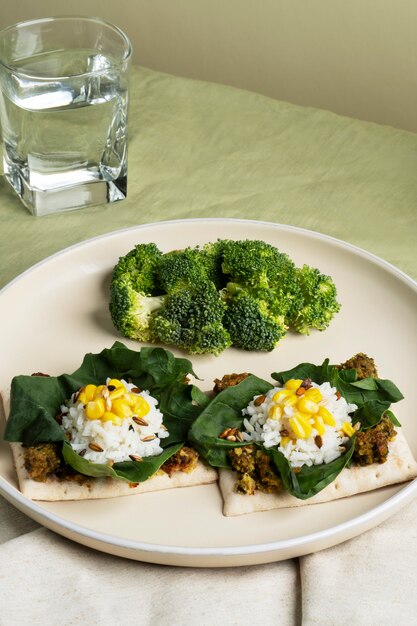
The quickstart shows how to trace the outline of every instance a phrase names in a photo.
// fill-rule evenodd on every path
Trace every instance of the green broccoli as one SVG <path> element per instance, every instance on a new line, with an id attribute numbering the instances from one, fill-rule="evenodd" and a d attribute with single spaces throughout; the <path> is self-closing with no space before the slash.
<path id="1" fill-rule="evenodd" d="M 157 340 L 149 326 L 152 313 L 162 305 L 164 298 L 160 295 L 160 290 L 158 278 L 158 267 L 163 254 L 154 243 L 138 245 L 126 255 L 120 258 L 113 271 L 110 289 L 110 302 L 109 307 L 112 320 L 115 326 L 123 336 L 143 341 L 150 342 Z"/>
<path id="2" fill-rule="evenodd" d="M 272 293 L 267 289 L 251 291 L 237 288 L 236 284 L 231 283 L 223 291 L 223 297 L 226 303 L 226 310 L 223 321 L 224 325 L 230 334 L 231 341 L 234 346 L 247 350 L 271 351 L 285 334 L 287 329 L 284 320 L 284 316 L 280 311 L 279 303 L 274 298 Z"/>
<path id="3" fill-rule="evenodd" d="M 121 276 L 112 281 L 110 289 L 110 312 L 113 323 L 122 335 L 139 341 L 152 342 L 157 340 L 150 327 L 150 323 L 153 312 L 161 307 L 164 300 L 164 296 L 147 296 L 135 290 L 132 286 L 131 280 L 126 276 Z"/>
<path id="4" fill-rule="evenodd" d="M 175 250 L 164 254 L 159 264 L 158 269 L 159 281 L 164 292 L 169 294 L 178 289 L 183 289 L 191 285 L 196 285 L 208 280 L 208 268 L 203 261 L 199 248 L 188 248 L 181 250 Z"/>
<path id="5" fill-rule="evenodd" d="M 219 293 L 214 284 L 210 280 L 197 284 L 178 288 L 166 296 L 163 306 L 154 315 L 151 324 L 152 330 L 161 342 L 176 345 L 192 354 L 212 353 L 217 355 L 231 345 L 230 337 L 223 325 L 222 320 L 225 308 Z"/>
<path id="6" fill-rule="evenodd" d="M 220 240 L 220 239 L 215 242 L 208 243 L 200 248 L 200 257 L 206 271 L 208 277 L 216 286 L 219 289 L 223 288 L 226 282 L 225 277 L 222 271 L 223 251 L 225 240 Z"/>
<path id="7" fill-rule="evenodd" d="M 235 282 L 243 287 L 260 288 L 280 288 L 283 292 L 294 281 L 295 265 L 287 255 L 271 245 L 259 240 L 244 240 L 240 241 L 224 240 L 222 250 L 222 272 L 228 277 L 226 282 Z"/>
<path id="8" fill-rule="evenodd" d="M 336 300 L 337 295 L 336 288 L 330 276 L 324 275 L 318 269 L 305 265 L 296 269 L 296 283 L 299 296 L 302 299 L 298 306 L 293 309 L 288 317 L 288 322 L 297 332 L 308 335 L 311 328 L 321 331 L 325 330 L 328 326 L 333 317 L 340 309 L 340 305 Z"/>
<path id="9" fill-rule="evenodd" d="M 297 268 L 289 257 L 271 245 L 259 240 L 219 240 L 200 247 L 190 247 L 163 254 L 155 244 L 140 244 L 119 260 L 113 271 L 110 294 L 110 313 L 116 328 L 125 336 L 148 342 L 160 342 L 177 346 L 192 354 L 219 354 L 231 345 L 246 350 L 272 350 L 290 327 L 303 334 L 308 334 L 311 327 L 323 331 L 340 307 L 336 299 L 336 290 L 331 278 L 308 266 Z"/>
<path id="10" fill-rule="evenodd" d="M 161 292 L 158 278 L 159 272 L 159 267 L 163 254 L 153 242 L 148 244 L 139 244 L 127 254 L 120 258 L 113 271 L 112 278 L 112 282 L 123 276 L 128 279 L 131 284 L 132 288 L 144 295 L 156 295 Z"/>

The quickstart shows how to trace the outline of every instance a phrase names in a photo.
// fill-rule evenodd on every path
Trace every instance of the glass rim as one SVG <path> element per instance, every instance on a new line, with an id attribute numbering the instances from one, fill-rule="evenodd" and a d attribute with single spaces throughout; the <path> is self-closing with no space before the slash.
<path id="1" fill-rule="evenodd" d="M 128 37 L 119 27 L 107 20 L 97 17 L 92 16 L 70 15 L 64 16 L 54 16 L 18 22 L 0 30 L 0 39 L 9 32 L 24 27 L 32 25 L 45 24 L 49 22 L 63 22 L 73 20 L 81 22 L 93 22 L 107 27 L 117 33 L 123 39 L 125 46 L 125 50 L 122 58 L 111 65 L 114 69 L 125 63 L 130 59 L 132 52 L 132 45 Z M 7 63 L 0 58 L 0 65 L 14 74 L 23 76 L 41 81 L 48 81 L 53 80 L 98 75 L 107 72 L 109 68 L 76 73 L 69 76 L 52 76 L 40 76 L 36 74 L 23 71 L 19 68 L 11 64 Z"/>

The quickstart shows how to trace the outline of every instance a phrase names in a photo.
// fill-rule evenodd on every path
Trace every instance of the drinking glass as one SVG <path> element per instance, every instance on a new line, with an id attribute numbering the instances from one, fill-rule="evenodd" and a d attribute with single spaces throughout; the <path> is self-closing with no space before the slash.
<path id="1" fill-rule="evenodd" d="M 127 190 L 127 136 L 128 88 L 131 46 L 125 34 L 115 26 L 98 18 L 78 17 L 57 17 L 19 23 L 0 31 L 0 121 L 2 140 L 4 175 L 31 213 L 36 216 L 125 199 Z"/>

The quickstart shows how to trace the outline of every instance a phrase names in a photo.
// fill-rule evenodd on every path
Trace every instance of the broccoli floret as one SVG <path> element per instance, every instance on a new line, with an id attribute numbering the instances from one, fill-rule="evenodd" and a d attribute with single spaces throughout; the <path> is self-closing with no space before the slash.
<path id="1" fill-rule="evenodd" d="M 160 290 L 158 278 L 158 267 L 163 254 L 153 242 L 148 244 L 139 244 L 127 254 L 120 258 L 113 271 L 110 289 L 110 312 L 113 323 L 122 335 L 142 341 L 155 341 L 156 339 L 149 327 L 150 322 L 153 312 L 161 306 L 164 299 L 160 294 Z"/>
<path id="2" fill-rule="evenodd" d="M 271 351 L 285 334 L 287 329 L 284 320 L 284 316 L 280 313 L 278 303 L 274 301 L 273 296 L 267 291 L 258 290 L 254 293 L 244 289 L 236 289 L 236 284 L 230 284 L 227 289 L 222 292 L 227 305 L 223 323 L 229 333 L 233 345 L 245 350 Z"/>
<path id="3" fill-rule="evenodd" d="M 154 334 L 164 343 L 176 345 L 192 354 L 200 354 L 207 353 L 218 354 L 231 345 L 230 337 L 222 322 L 224 311 L 224 305 L 217 289 L 209 280 L 193 286 L 187 286 L 182 289 L 178 288 L 166 296 L 163 307 L 157 311 L 152 320 L 151 327 Z"/>
<path id="4" fill-rule="evenodd" d="M 163 256 L 162 253 L 153 242 L 148 244 L 139 244 L 127 254 L 120 258 L 113 271 L 112 282 L 121 277 L 127 277 L 133 289 L 144 295 L 156 295 L 161 292 L 158 278 L 159 268 L 159 264 Z"/>
<path id="5" fill-rule="evenodd" d="M 164 296 L 147 296 L 135 290 L 129 278 L 125 276 L 121 276 L 112 280 L 110 291 L 110 312 L 113 323 L 122 335 L 139 341 L 152 342 L 158 340 L 149 326 L 154 312 L 162 306 L 164 300 Z"/>
<path id="6" fill-rule="evenodd" d="M 219 290 L 225 286 L 226 281 L 222 271 L 224 240 L 220 240 L 206 244 L 200 248 L 200 258 L 205 268 L 208 279 L 212 281 Z"/>
<path id="7" fill-rule="evenodd" d="M 190 247 L 182 250 L 175 250 L 164 254 L 158 266 L 159 278 L 162 289 L 169 294 L 178 289 L 183 289 L 189 286 L 200 284 L 208 280 L 208 268 L 203 260 L 202 256 L 199 249 Z"/>
<path id="8" fill-rule="evenodd" d="M 287 290 L 287 285 L 293 283 L 295 272 L 295 265 L 289 257 L 271 245 L 259 240 L 249 240 L 235 241 L 227 240 L 223 242 L 222 257 L 222 272 L 228 276 L 228 282 L 237 283 L 244 287 L 263 288 L 280 288 L 283 292 Z"/>
<path id="9" fill-rule="evenodd" d="M 337 295 L 336 288 L 330 276 L 321 274 L 319 270 L 306 265 L 296 270 L 296 279 L 298 291 L 302 300 L 299 306 L 294 308 L 293 312 L 289 317 L 288 322 L 297 332 L 308 335 L 311 328 L 313 328 L 321 331 L 326 329 L 334 315 L 340 310 L 340 305 L 336 300 Z"/>

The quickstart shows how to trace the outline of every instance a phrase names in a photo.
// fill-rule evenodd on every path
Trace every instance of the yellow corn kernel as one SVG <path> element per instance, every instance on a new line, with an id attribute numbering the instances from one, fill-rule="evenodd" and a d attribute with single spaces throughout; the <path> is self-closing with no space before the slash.
<path id="1" fill-rule="evenodd" d="M 84 391 L 82 391 L 78 394 L 77 401 L 76 399 L 77 404 L 80 403 L 84 404 L 84 405 L 88 402 L 87 397 Z"/>
<path id="2" fill-rule="evenodd" d="M 296 391 L 300 386 L 303 381 L 300 379 L 289 379 L 284 385 L 285 388 L 294 391 Z"/>
<path id="3" fill-rule="evenodd" d="M 134 396 L 134 402 L 132 406 L 132 409 L 134 413 L 137 417 L 143 417 L 148 414 L 150 410 L 150 406 L 148 402 L 141 396 Z"/>
<path id="4" fill-rule="evenodd" d="M 298 438 L 305 439 L 309 437 L 312 431 L 312 425 L 308 421 L 308 420 L 301 415 L 297 414 L 290 418 L 289 421 L 291 427 L 297 437 Z"/>
<path id="5" fill-rule="evenodd" d="M 84 391 L 85 394 L 87 399 L 87 402 L 93 400 L 95 396 L 96 389 L 97 389 L 96 385 L 90 384 L 89 384 L 85 386 Z"/>
<path id="6" fill-rule="evenodd" d="M 114 413 L 113 412 L 105 411 L 102 417 L 102 421 L 109 421 L 113 422 L 116 425 L 121 425 L 122 423 L 122 419 Z"/>
<path id="7" fill-rule="evenodd" d="M 87 418 L 91 420 L 101 419 L 105 412 L 105 404 L 103 398 L 98 398 L 87 402 L 85 409 L 85 413 Z"/>
<path id="8" fill-rule="evenodd" d="M 97 386 L 95 392 L 93 400 L 94 399 L 102 396 L 102 393 L 103 389 L 107 386 L 103 385 L 98 385 L 100 386 Z"/>
<path id="9" fill-rule="evenodd" d="M 281 436 L 280 446 L 285 447 L 291 440 L 291 438 L 287 436 L 283 436 L 282 438 Z"/>
<path id="10" fill-rule="evenodd" d="M 113 390 L 109 392 L 109 397 L 111 401 L 112 401 L 125 395 L 126 391 L 123 385 L 119 387 L 117 387 Z"/>
<path id="11" fill-rule="evenodd" d="M 129 392 L 124 395 L 124 398 L 129 405 L 133 407 L 137 397 L 135 394 Z"/>
<path id="12" fill-rule="evenodd" d="M 112 379 L 108 382 L 107 386 L 112 386 L 116 388 L 119 387 L 123 387 L 124 389 L 124 385 L 120 380 L 116 379 Z"/>
<path id="13" fill-rule="evenodd" d="M 304 394 L 298 401 L 297 406 L 298 408 L 301 412 L 314 414 L 318 412 L 319 410 L 319 406 Z"/>
<path id="14" fill-rule="evenodd" d="M 273 401 L 277 403 L 281 403 L 282 401 L 291 395 L 292 395 L 292 391 L 291 391 L 287 389 L 282 389 L 278 391 L 277 391 L 272 398 Z"/>
<path id="15" fill-rule="evenodd" d="M 311 387 L 305 391 L 305 397 L 317 403 L 321 401 L 323 398 L 321 393 L 319 389 L 314 387 Z"/>
<path id="16" fill-rule="evenodd" d="M 342 430 L 348 437 L 352 437 L 355 432 L 356 432 L 350 422 L 347 421 L 342 424 Z"/>
<path id="17" fill-rule="evenodd" d="M 323 406 L 320 406 L 318 411 L 318 415 L 322 418 L 325 424 L 333 427 L 337 424 L 334 417 L 328 409 Z"/>
<path id="18" fill-rule="evenodd" d="M 279 405 L 275 404 L 270 407 L 268 411 L 268 418 L 273 420 L 277 420 L 278 422 L 282 416 L 282 409 Z"/>
<path id="19" fill-rule="evenodd" d="M 325 426 L 324 421 L 322 416 L 318 415 L 317 414 L 314 418 L 314 427 L 317 431 L 318 435 L 322 436 L 325 432 Z"/>
<path id="20" fill-rule="evenodd" d="M 298 400 L 298 396 L 294 393 L 284 399 L 282 403 L 285 406 L 293 406 L 297 404 Z"/>
<path id="21" fill-rule="evenodd" d="M 118 398 L 112 402 L 111 412 L 115 413 L 119 417 L 123 419 L 128 418 L 126 417 L 131 417 L 133 413 L 131 408 L 127 402 L 124 399 Z"/>

